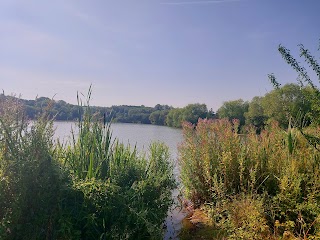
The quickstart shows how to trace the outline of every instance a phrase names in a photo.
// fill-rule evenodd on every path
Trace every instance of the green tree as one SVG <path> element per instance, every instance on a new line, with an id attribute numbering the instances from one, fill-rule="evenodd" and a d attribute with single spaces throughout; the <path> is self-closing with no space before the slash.
<path id="1" fill-rule="evenodd" d="M 168 126 L 175 127 L 181 127 L 181 123 L 185 121 L 190 123 L 195 124 L 197 123 L 199 118 L 206 118 L 209 116 L 213 118 L 215 116 L 214 115 L 212 111 L 208 112 L 207 107 L 205 104 L 201 104 L 198 103 L 194 104 L 189 104 L 185 107 L 183 108 L 179 108 L 171 109 L 168 114 L 166 118 L 166 123 Z"/>
<path id="2" fill-rule="evenodd" d="M 203 118 L 202 119 L 207 117 L 208 109 L 207 111 L 207 107 L 205 104 L 201 104 L 198 103 L 194 104 L 189 104 L 185 107 L 183 109 L 183 115 L 182 120 L 185 121 L 195 124 L 197 123 L 199 118 Z"/>
<path id="3" fill-rule="evenodd" d="M 216 118 L 215 112 L 214 112 L 212 108 L 209 110 L 208 110 L 206 118 L 208 119 L 212 119 Z"/>
<path id="4" fill-rule="evenodd" d="M 244 113 L 245 118 L 245 122 L 246 124 L 250 124 L 256 127 L 257 129 L 257 133 L 258 133 L 264 128 L 265 124 L 266 121 L 268 117 L 265 115 L 263 105 L 262 107 L 262 103 L 263 97 L 259 97 L 257 96 L 253 98 L 249 104 L 248 110 L 249 111 Z"/>
<path id="5" fill-rule="evenodd" d="M 149 119 L 151 123 L 151 124 L 160 125 L 165 125 L 165 121 L 168 113 L 170 111 L 166 110 L 159 110 L 152 112 L 149 117 Z"/>
<path id="6" fill-rule="evenodd" d="M 265 95 L 265 96 L 262 100 L 262 105 L 264 110 L 264 114 L 270 119 L 278 121 L 281 127 L 285 128 L 288 127 L 288 123 L 290 118 L 290 116 L 297 117 L 302 114 L 303 116 L 310 111 L 310 105 L 306 98 L 301 90 L 301 87 L 296 84 L 287 84 L 280 88 L 275 89 Z"/>
<path id="7" fill-rule="evenodd" d="M 166 125 L 170 126 L 171 127 L 175 127 L 180 128 L 183 120 L 183 109 L 181 108 L 173 108 L 175 109 L 171 109 L 168 114 L 166 120 Z"/>
<path id="8" fill-rule="evenodd" d="M 234 119 L 238 119 L 240 121 L 240 125 L 244 125 L 245 123 L 245 118 L 244 114 L 248 111 L 249 103 L 242 100 L 243 99 L 237 99 L 239 100 L 228 101 L 224 102 L 222 106 L 217 110 L 217 114 L 219 118 L 227 118 L 230 120 Z"/>

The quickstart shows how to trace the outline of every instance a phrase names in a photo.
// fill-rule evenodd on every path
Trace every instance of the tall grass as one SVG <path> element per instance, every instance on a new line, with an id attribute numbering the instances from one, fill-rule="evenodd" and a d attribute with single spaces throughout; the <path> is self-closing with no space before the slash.
<path id="1" fill-rule="evenodd" d="M 111 132 L 110 125 L 93 115 L 89 105 L 91 89 L 83 106 L 80 101 L 79 112 L 81 116 L 78 123 L 78 132 L 73 132 L 73 137 L 71 143 L 64 146 L 53 142 L 52 137 L 54 132 L 52 122 L 46 115 L 40 116 L 38 120 L 30 125 L 23 117 L 23 109 L 19 103 L 7 102 L 0 107 L 0 239 L 159 239 L 163 236 L 162 224 L 172 203 L 171 192 L 175 185 L 168 147 L 161 143 L 150 144 L 149 154 L 138 153 L 135 148 L 131 148 L 116 141 L 111 141 Z"/>
<path id="2" fill-rule="evenodd" d="M 83 112 L 78 123 L 78 133 L 73 133 L 72 143 L 65 151 L 64 165 L 71 171 L 74 181 L 74 187 L 84 193 L 84 215 L 85 223 L 84 232 L 85 236 L 91 239 L 101 238 L 106 239 L 137 239 L 162 238 L 162 224 L 166 216 L 168 209 L 172 205 L 171 191 L 175 186 L 175 181 L 173 175 L 173 168 L 167 146 L 156 142 L 149 147 L 149 157 L 142 153 L 138 153 L 135 149 L 118 142 L 116 139 L 112 142 L 110 124 L 92 115 L 89 102 L 92 93 L 89 89 L 85 106 L 80 105 Z"/>
<path id="3" fill-rule="evenodd" d="M 303 236 L 302 229 L 307 230 L 309 235 L 319 236 L 320 232 L 319 218 L 320 214 L 320 171 L 319 152 L 312 147 L 299 132 L 290 128 L 285 132 L 274 122 L 270 124 L 266 130 L 262 131 L 260 135 L 255 135 L 255 129 L 248 127 L 246 135 L 238 135 L 239 122 L 235 119 L 232 123 L 223 118 L 222 120 L 199 120 L 197 127 L 186 122 L 183 127 L 184 140 L 179 149 L 182 181 L 185 187 L 186 196 L 198 205 L 205 204 L 211 206 L 210 210 L 213 220 L 227 228 L 230 233 L 229 238 L 234 235 L 247 236 L 242 239 L 258 239 L 265 238 L 265 228 L 257 235 L 258 228 L 264 221 L 270 234 L 281 234 L 288 230 L 297 236 Z M 241 209 L 246 209 L 247 213 L 246 220 L 240 220 L 249 224 L 239 225 L 235 216 L 239 215 Z M 255 209 L 259 210 L 254 216 Z M 246 232 L 240 232 L 246 228 Z M 276 227 L 275 222 L 279 223 Z M 279 229 L 275 231 L 278 225 Z"/>
<path id="4" fill-rule="evenodd" d="M 1 102 L 0 133 L 1 140 L 0 145 L 1 152 L 0 163 L 0 239 L 45 239 L 56 235 L 54 232 L 54 227 L 59 218 L 59 198 L 60 190 L 64 184 L 65 180 L 55 160 L 54 146 L 51 139 L 53 133 L 51 121 L 47 119 L 45 115 L 39 117 L 38 121 L 31 125 L 25 120 L 22 107 L 18 102 L 13 102 L 9 100 L 8 102 Z"/>

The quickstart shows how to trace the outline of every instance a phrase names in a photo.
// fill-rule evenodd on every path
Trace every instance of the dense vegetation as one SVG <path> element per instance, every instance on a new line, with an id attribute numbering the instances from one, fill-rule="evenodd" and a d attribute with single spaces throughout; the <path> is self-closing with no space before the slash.
<path id="1" fill-rule="evenodd" d="M 229 239 L 276 239 L 284 234 L 295 234 L 301 237 L 312 235 L 320 237 L 320 160 L 320 152 L 310 145 L 298 130 L 289 128 L 285 133 L 276 122 L 271 123 L 257 136 L 254 128 L 248 129 L 245 136 L 238 134 L 239 120 L 231 122 L 226 119 L 221 120 L 199 120 L 196 127 L 188 123 L 184 124 L 184 141 L 180 148 L 181 177 L 185 188 L 185 195 L 197 206 L 204 205 L 216 229 Z"/>
<path id="2" fill-rule="evenodd" d="M 218 110 L 218 114 L 223 115 L 224 119 L 199 119 L 198 124 L 184 123 L 183 128 L 184 140 L 179 149 L 179 160 L 181 167 L 181 177 L 184 187 L 184 193 L 187 198 L 191 199 L 195 207 L 201 207 L 210 219 L 210 234 L 206 239 L 320 239 L 320 152 L 319 148 L 320 140 L 319 114 L 320 92 L 316 84 L 312 81 L 307 72 L 293 57 L 288 50 L 280 45 L 279 50 L 285 60 L 299 73 L 298 84 L 288 84 L 281 87 L 273 75 L 268 76 L 276 89 L 262 97 L 255 97 L 249 104 L 240 100 L 226 102 L 222 108 Z M 301 54 L 320 81 L 320 66 L 314 57 L 301 44 L 300 49 Z M 242 124 L 242 130 L 243 134 L 238 134 Z M 186 239 L 192 239 L 189 234 Z"/>
<path id="3" fill-rule="evenodd" d="M 155 239 L 161 239 L 163 232 L 162 226 L 168 210 L 172 203 L 171 192 L 175 185 L 172 167 L 169 158 L 168 148 L 160 143 L 155 143 L 150 146 L 150 151 L 147 156 L 116 141 L 111 141 L 110 125 L 98 121 L 92 113 L 92 109 L 88 106 L 81 107 L 82 114 L 78 124 L 79 132 L 73 134 L 73 141 L 67 145 L 63 146 L 53 140 L 53 134 L 52 121 L 48 119 L 47 109 L 31 125 L 25 118 L 23 107 L 18 99 L 14 98 L 1 99 L 0 106 L 0 239 Z M 51 108 L 49 103 L 46 108 Z"/>
<path id="4" fill-rule="evenodd" d="M 120 143 L 111 141 L 110 121 L 149 123 L 183 128 L 184 139 L 179 148 L 179 159 L 184 196 L 192 201 L 194 208 L 200 208 L 206 213 L 211 231 L 206 239 L 320 239 L 320 95 L 320 90 L 300 64 L 293 58 L 288 49 L 280 45 L 279 50 L 283 57 L 299 74 L 298 83 L 281 86 L 272 73 L 269 77 L 275 88 L 264 96 L 254 98 L 248 103 L 241 99 L 224 102 L 216 114 L 204 104 L 190 104 L 183 108 L 174 108 L 157 104 L 154 108 L 139 106 L 114 106 L 110 108 L 91 107 L 87 105 L 78 107 L 59 101 L 52 101 L 46 98 L 41 98 L 31 101 L 0 95 L 0 239 L 160 239 L 162 235 L 162 223 L 172 202 L 171 191 L 176 187 L 167 147 L 162 144 L 151 144 L 149 155 L 144 155 Z M 73 141 L 64 146 L 53 140 L 52 117 L 61 120 L 78 120 L 79 133 L 73 135 Z M 301 44 L 300 53 L 320 81 L 320 66 L 314 57 Z M 32 124 L 28 123 L 27 118 L 38 119 Z M 25 106 L 27 117 L 23 114 Z"/>

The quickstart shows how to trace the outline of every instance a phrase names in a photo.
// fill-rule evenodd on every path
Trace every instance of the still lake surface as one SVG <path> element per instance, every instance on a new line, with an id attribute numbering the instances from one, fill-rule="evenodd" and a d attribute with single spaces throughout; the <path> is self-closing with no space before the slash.
<path id="1" fill-rule="evenodd" d="M 130 144 L 131 147 L 136 146 L 138 150 L 147 152 L 149 145 L 153 142 L 164 142 L 169 148 L 170 154 L 175 167 L 174 169 L 174 173 L 177 178 L 179 177 L 179 168 L 177 162 L 178 153 L 177 148 L 178 144 L 182 141 L 182 130 L 163 126 L 141 124 L 113 123 L 111 126 L 113 138 L 117 138 L 121 142 L 125 144 Z M 173 207 L 169 213 L 166 222 L 166 231 L 164 239 L 176 239 L 181 226 L 181 220 L 186 216 L 179 208 Z M 75 122 L 54 122 L 55 132 L 55 138 L 58 138 L 65 143 L 70 140 L 72 127 L 77 133 Z M 175 190 L 173 194 L 175 201 L 179 191 Z"/>

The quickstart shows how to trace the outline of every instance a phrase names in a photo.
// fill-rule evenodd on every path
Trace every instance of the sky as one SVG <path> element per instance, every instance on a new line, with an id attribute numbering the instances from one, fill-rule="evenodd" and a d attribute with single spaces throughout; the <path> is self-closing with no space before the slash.
<path id="1" fill-rule="evenodd" d="M 93 89 L 91 105 L 103 106 L 120 105 L 137 105 L 154 106 L 158 104 L 166 104 L 176 107 L 183 107 L 190 103 L 204 103 L 215 111 L 226 101 L 239 99 L 250 100 L 255 96 L 262 96 L 272 89 L 267 76 L 273 72 L 281 83 L 296 82 L 296 74 L 283 60 L 277 49 L 280 43 L 290 49 L 293 55 L 299 58 L 298 44 L 302 43 L 313 53 L 318 53 L 320 34 L 320 0 L 83 0 L 0 0 L 0 88 L 7 94 L 16 94 L 25 99 L 34 99 L 43 96 L 65 101 L 75 104 L 77 92 L 85 94 L 91 83 Z"/>

